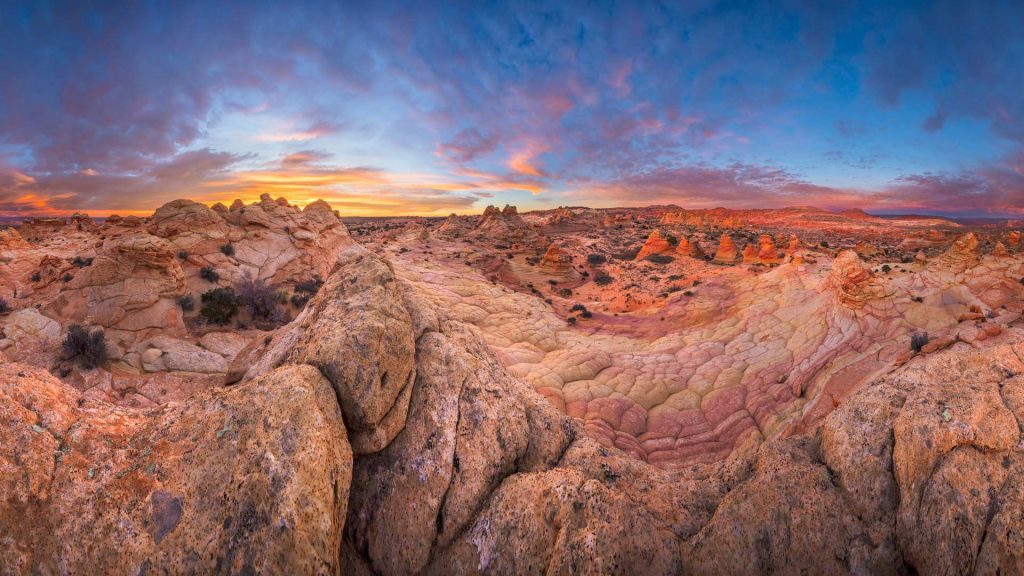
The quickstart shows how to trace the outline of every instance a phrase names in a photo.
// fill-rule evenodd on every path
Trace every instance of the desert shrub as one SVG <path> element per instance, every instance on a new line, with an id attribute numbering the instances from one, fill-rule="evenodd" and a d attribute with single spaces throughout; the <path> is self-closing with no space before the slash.
<path id="1" fill-rule="evenodd" d="M 829 243 L 826 241 L 822 241 L 819 245 L 823 248 L 829 248 Z"/>
<path id="2" fill-rule="evenodd" d="M 682 293 L 685 294 L 683 295 L 688 297 L 693 296 L 693 292 L 690 290 L 686 290 Z"/>
<path id="3" fill-rule="evenodd" d="M 601 274 L 594 276 L 594 282 L 598 285 L 602 286 L 607 285 L 613 282 L 614 278 L 607 274 Z"/>
<path id="4" fill-rule="evenodd" d="M 183 251 L 179 251 L 177 255 L 180 260 L 184 261 L 188 259 L 189 255 L 187 251 L 181 250 Z"/>
<path id="5" fill-rule="evenodd" d="M 194 310 L 195 304 L 194 298 L 191 294 L 187 294 L 182 296 L 177 299 L 177 303 L 183 311 L 188 312 Z"/>
<path id="6" fill-rule="evenodd" d="M 924 299 L 922 296 L 913 296 L 911 299 L 915 302 L 919 303 L 923 303 Z"/>
<path id="7" fill-rule="evenodd" d="M 84 258 L 80 256 L 76 256 L 72 261 L 73 265 L 79 268 L 83 268 L 92 264 L 93 262 L 93 258 Z"/>
<path id="8" fill-rule="evenodd" d="M 569 316 L 566 320 L 568 324 L 573 325 L 577 324 L 577 318 L 573 316 Z"/>
<path id="9" fill-rule="evenodd" d="M 39 282 L 41 279 L 41 273 L 39 272 L 35 272 L 31 275 L 30 280 L 33 282 Z"/>
<path id="10" fill-rule="evenodd" d="M 571 289 L 567 288 L 561 288 L 558 293 L 560 297 L 566 298 L 571 297 L 573 293 Z"/>
<path id="11" fill-rule="evenodd" d="M 248 309 L 253 319 L 258 322 L 279 322 L 282 318 L 282 313 L 278 308 L 279 296 L 272 286 L 262 279 L 254 278 L 247 272 L 242 279 L 235 284 L 235 291 L 238 303 Z"/>
<path id="12" fill-rule="evenodd" d="M 294 293 L 290 298 L 290 303 L 296 308 L 303 308 L 308 302 L 311 298 L 311 296 L 307 294 Z"/>
<path id="13" fill-rule="evenodd" d="M 238 311 L 238 299 L 234 291 L 230 288 L 217 288 L 206 292 L 201 295 L 201 302 L 200 315 L 208 322 L 212 324 L 224 325 L 228 324 Z"/>
<path id="14" fill-rule="evenodd" d="M 670 294 L 673 293 L 677 292 L 681 290 L 681 287 L 677 285 L 674 284 L 669 286 L 666 290 L 666 292 Z"/>
<path id="15" fill-rule="evenodd" d="M 11 311 L 11 308 L 7 300 L 1 297 L 0 298 L 0 314 L 5 314 Z"/>
<path id="16" fill-rule="evenodd" d="M 207 281 L 211 283 L 215 283 L 219 281 L 220 275 L 210 266 L 206 266 L 201 268 L 199 274 L 200 278 Z"/>
<path id="17" fill-rule="evenodd" d="M 1020 282 L 1023 286 L 1024 284 L 1024 278 L 1023 276 L 1020 280 Z"/>
<path id="18" fill-rule="evenodd" d="M 672 246 L 674 246 L 678 245 L 679 240 L 678 239 L 675 235 L 669 234 L 665 236 L 665 238 L 668 243 Z"/>
<path id="19" fill-rule="evenodd" d="M 887 274 L 891 272 L 891 266 L 888 264 L 884 264 L 881 268 L 883 272 L 887 273 Z"/>
<path id="20" fill-rule="evenodd" d="M 316 293 L 324 286 L 324 282 L 320 277 L 316 276 L 311 280 L 304 280 L 295 285 L 295 291 L 311 295 Z"/>
<path id="21" fill-rule="evenodd" d="M 640 246 L 636 246 L 625 251 L 618 253 L 612 255 L 617 259 L 624 261 L 629 261 L 634 260 L 641 248 Z"/>
<path id="22" fill-rule="evenodd" d="M 666 264 L 671 262 L 675 259 L 673 257 L 665 254 L 652 254 L 646 258 L 647 261 L 658 264 Z"/>
<path id="23" fill-rule="evenodd" d="M 592 318 L 593 315 L 591 311 L 587 310 L 583 310 L 579 315 L 583 318 L 588 318 L 586 319 Z"/>
<path id="24" fill-rule="evenodd" d="M 587 256 L 587 260 L 588 264 L 592 266 L 596 266 L 601 265 L 607 262 L 607 258 L 604 254 L 594 253 Z"/>
<path id="25" fill-rule="evenodd" d="M 578 304 L 574 304 L 570 309 L 570 312 L 582 311 L 587 310 L 586 306 L 582 304 L 576 303 Z"/>
<path id="26" fill-rule="evenodd" d="M 929 336 L 927 332 L 916 332 L 911 335 L 910 349 L 915 352 L 920 353 L 922 349 L 929 341 Z"/>
<path id="27" fill-rule="evenodd" d="M 235 255 L 235 250 L 233 244 L 228 243 L 220 246 L 220 251 L 226 256 L 230 257 Z"/>
<path id="28" fill-rule="evenodd" d="M 549 279 L 548 282 L 551 286 L 556 286 L 558 283 L 558 281 L 554 279 Z"/>
<path id="29" fill-rule="evenodd" d="M 65 273 L 63 276 L 62 280 L 66 283 L 67 283 L 73 280 L 73 275 L 69 273 Z"/>
<path id="30" fill-rule="evenodd" d="M 103 364 L 107 359 L 107 351 L 104 333 L 98 330 L 90 332 L 80 325 L 71 325 L 61 346 L 61 356 L 64 360 L 75 363 L 83 369 L 93 369 Z"/>

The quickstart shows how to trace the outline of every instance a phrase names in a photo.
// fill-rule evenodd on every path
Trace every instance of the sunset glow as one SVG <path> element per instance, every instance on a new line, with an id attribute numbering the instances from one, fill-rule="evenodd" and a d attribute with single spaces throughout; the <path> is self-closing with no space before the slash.
<path id="1" fill-rule="evenodd" d="M 346 214 L 369 215 L 475 213 L 492 203 L 544 209 L 561 205 L 624 206 L 673 203 L 685 207 L 778 207 L 790 205 L 980 216 L 1024 215 L 1024 74 L 1023 11 L 1019 4 L 942 2 L 924 6 L 871 2 L 841 9 L 789 3 L 690 3 L 680 9 L 641 3 L 457 6 L 301 2 L 296 5 L 143 3 L 115 7 L 43 2 L 3 5 L 0 26 L 0 215 L 147 213 L 170 199 L 186 197 L 209 203 L 282 195 L 302 203 L 321 197 Z"/>

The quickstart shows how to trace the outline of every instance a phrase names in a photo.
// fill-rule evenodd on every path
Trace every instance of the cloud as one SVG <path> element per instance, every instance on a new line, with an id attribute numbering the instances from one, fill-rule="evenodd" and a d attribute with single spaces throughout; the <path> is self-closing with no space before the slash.
<path id="1" fill-rule="evenodd" d="M 485 154 L 492 152 L 497 148 L 498 140 L 496 136 L 492 134 L 483 135 L 476 127 L 459 130 L 450 141 L 439 144 L 437 148 L 437 154 L 459 164 L 468 163 Z"/>
<path id="2" fill-rule="evenodd" d="M 700 0 L 676 5 L 644 1 L 601 5 L 555 2 L 542 9 L 520 2 L 465 5 L 294 2 L 284 6 L 232 1 L 216 9 L 202 3 L 63 4 L 44 1 L 0 6 L 0 173 L 3 210 L 146 210 L 176 196 L 255 194 L 258 188 L 285 194 L 335 193 L 348 206 L 391 206 L 389 198 L 408 193 L 410 210 L 469 209 L 474 198 L 527 191 L 559 203 L 563 189 L 582 201 L 633 203 L 685 194 L 695 202 L 824 203 L 841 207 L 856 201 L 926 209 L 929 188 L 948 194 L 949 204 L 971 209 L 954 194 L 1013 211 L 1015 176 L 996 155 L 1024 148 L 1023 7 L 1018 3 L 940 1 L 924 5 L 873 1 L 842 5 L 800 0 L 750 4 Z M 796 157 L 822 158 L 838 146 L 835 161 L 867 172 L 879 170 L 877 159 L 897 156 L 906 141 L 923 142 L 919 156 L 937 166 L 936 150 L 993 150 L 991 159 L 962 172 L 928 173 L 902 165 L 908 175 L 879 190 L 832 189 L 801 178 Z M 955 140 L 949 128 L 964 118 L 984 121 L 992 130 L 983 142 Z M 876 155 L 873 139 L 892 135 L 904 121 L 916 132 L 886 139 Z"/>

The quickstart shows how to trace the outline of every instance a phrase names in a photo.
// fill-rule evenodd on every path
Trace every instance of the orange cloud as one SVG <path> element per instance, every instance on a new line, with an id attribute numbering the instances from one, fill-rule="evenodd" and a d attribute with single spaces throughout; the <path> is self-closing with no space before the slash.
<path id="1" fill-rule="evenodd" d="M 545 172 L 537 166 L 537 158 L 549 149 L 549 146 L 538 143 L 530 143 L 525 147 L 512 155 L 509 159 L 507 164 L 509 168 L 518 173 L 534 177 L 546 177 Z"/>

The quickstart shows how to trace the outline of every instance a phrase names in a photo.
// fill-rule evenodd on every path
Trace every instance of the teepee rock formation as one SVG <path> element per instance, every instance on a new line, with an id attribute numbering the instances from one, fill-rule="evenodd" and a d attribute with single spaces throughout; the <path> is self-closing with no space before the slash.
<path id="1" fill-rule="evenodd" d="M 695 240 L 691 242 L 684 237 L 679 240 L 676 252 L 680 255 L 691 257 L 697 259 L 704 259 L 705 255 L 699 243 Z"/>
<path id="2" fill-rule="evenodd" d="M 636 257 L 636 260 L 641 260 L 655 254 L 660 254 L 668 252 L 672 250 L 672 246 L 668 240 L 662 236 L 659 230 L 655 229 L 649 236 Z"/>
<path id="3" fill-rule="evenodd" d="M 738 256 L 736 246 L 731 235 L 727 234 L 723 234 L 720 239 L 718 248 L 716 252 L 714 260 L 721 263 L 732 263 L 736 262 Z"/>
<path id="4" fill-rule="evenodd" d="M 778 262 L 779 258 L 778 251 L 771 236 L 766 234 L 762 234 L 759 239 L 758 258 L 762 263 L 773 263 Z"/>

